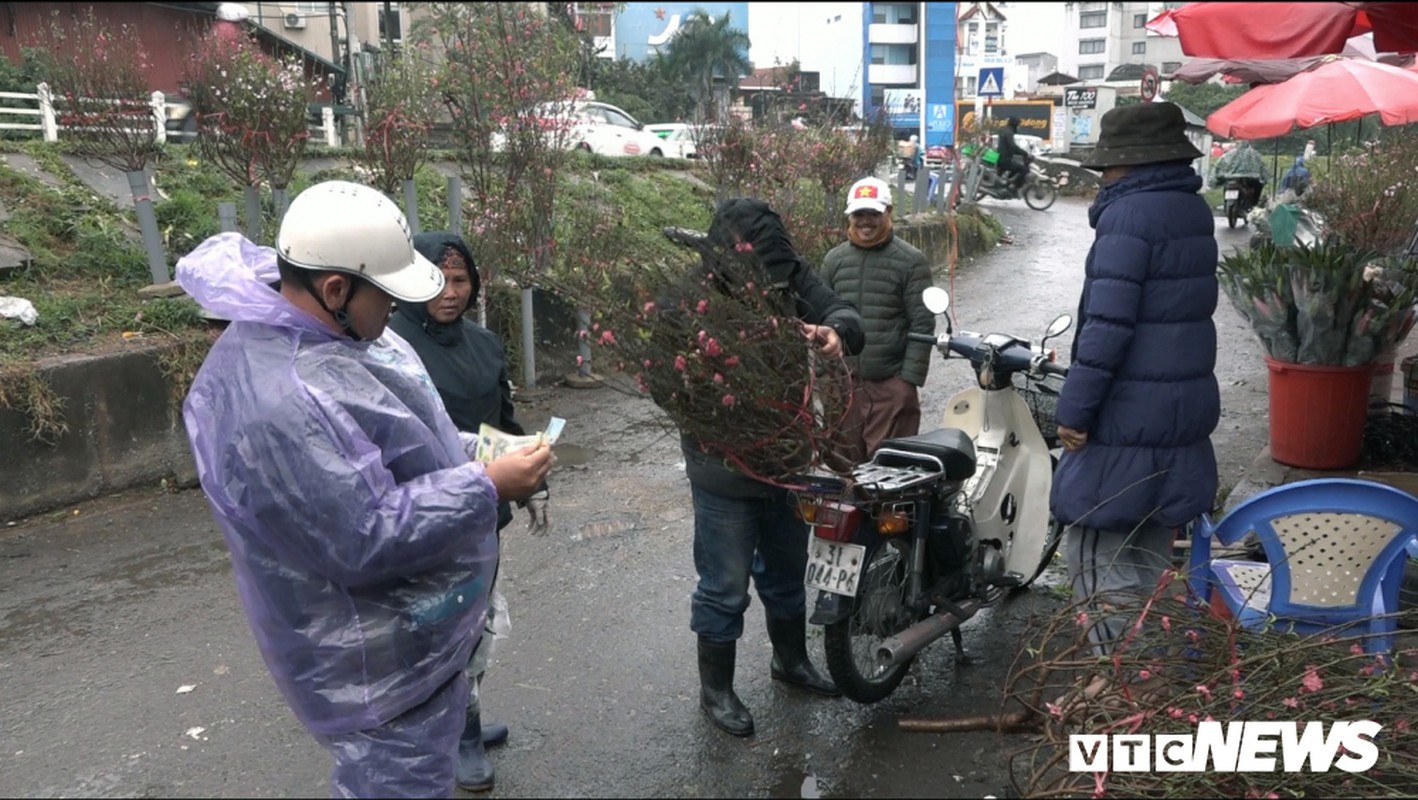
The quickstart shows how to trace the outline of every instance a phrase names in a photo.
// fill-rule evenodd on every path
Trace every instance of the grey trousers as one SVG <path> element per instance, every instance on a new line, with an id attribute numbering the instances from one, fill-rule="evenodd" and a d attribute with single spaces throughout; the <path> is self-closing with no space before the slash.
<path id="1" fill-rule="evenodd" d="M 1110 654 L 1118 641 L 1124 636 L 1131 622 L 1126 616 L 1108 613 L 1107 604 L 1135 604 L 1155 590 L 1165 570 L 1171 566 L 1173 546 L 1178 528 L 1144 524 L 1131 531 L 1117 532 L 1079 526 L 1069 526 L 1064 543 L 1065 557 L 1075 601 L 1085 601 L 1089 620 L 1088 637 L 1099 657 Z"/>

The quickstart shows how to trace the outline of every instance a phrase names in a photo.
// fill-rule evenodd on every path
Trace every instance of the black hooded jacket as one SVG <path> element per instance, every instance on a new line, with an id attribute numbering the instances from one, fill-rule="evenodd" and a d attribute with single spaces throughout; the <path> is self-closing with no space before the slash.
<path id="1" fill-rule="evenodd" d="M 751 243 L 772 284 L 785 291 L 785 299 L 791 302 L 798 318 L 809 324 L 828 326 L 837 332 L 847 355 L 858 355 L 865 343 L 864 322 L 857 308 L 830 288 L 797 253 L 778 215 L 763 201 L 746 198 L 734 198 L 722 202 L 717 209 L 702 251 L 706 255 L 705 269 L 711 269 L 713 249 L 731 247 L 736 238 Z M 698 442 L 682 435 L 681 446 L 686 462 L 686 473 L 690 482 L 720 496 L 733 497 L 762 497 L 770 491 L 769 486 L 738 471 L 723 460 L 705 453 Z M 746 276 L 738 276 L 721 264 L 714 270 L 722 292 L 739 291 Z"/>
<path id="2" fill-rule="evenodd" d="M 498 336 L 482 326 L 460 315 L 452 324 L 442 324 L 429 317 L 426 303 L 408 304 L 400 302 L 388 325 L 411 344 L 424 364 L 451 418 L 459 430 L 476 434 L 481 424 L 486 423 L 510 434 L 526 435 L 516 418 L 504 347 Z M 459 237 L 445 231 L 418 234 L 414 239 L 416 250 L 438 265 L 449 247 L 459 251 L 468 265 L 473 288 L 468 307 L 475 305 L 481 286 L 473 257 Z M 499 530 L 513 518 L 509 503 L 501 502 L 499 506 Z"/>

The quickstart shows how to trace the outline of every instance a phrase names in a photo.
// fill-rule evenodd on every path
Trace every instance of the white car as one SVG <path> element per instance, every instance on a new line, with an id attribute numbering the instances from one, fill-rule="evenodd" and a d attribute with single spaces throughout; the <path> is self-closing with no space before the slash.
<path id="1" fill-rule="evenodd" d="M 637 155 L 659 157 L 666 155 L 668 147 L 662 139 L 621 109 L 605 103 L 577 101 L 573 106 L 572 111 L 574 123 L 570 142 L 575 148 L 605 156 L 633 156 Z"/>
<path id="2" fill-rule="evenodd" d="M 666 147 L 665 156 L 689 159 L 698 158 L 697 149 L 707 138 L 715 134 L 716 128 L 712 126 L 686 126 L 672 131 L 663 139 Z"/>
<path id="3" fill-rule="evenodd" d="M 664 156 L 669 149 L 663 140 L 624 111 L 612 105 L 593 101 L 576 100 L 567 102 L 541 104 L 534 111 L 549 140 L 555 139 L 568 149 L 576 149 L 605 156 L 646 155 L 656 157 Z M 501 152 L 505 144 L 505 137 L 501 132 L 493 134 L 491 144 L 494 152 Z"/>

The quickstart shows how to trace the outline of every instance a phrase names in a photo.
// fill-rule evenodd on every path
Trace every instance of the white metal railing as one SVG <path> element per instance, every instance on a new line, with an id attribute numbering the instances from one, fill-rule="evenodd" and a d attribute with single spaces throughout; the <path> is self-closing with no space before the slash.
<path id="1" fill-rule="evenodd" d="M 0 130 L 38 132 L 46 142 L 58 141 L 61 131 L 80 129 L 84 126 L 61 125 L 56 110 L 56 100 L 47 84 L 41 83 L 36 86 L 36 93 L 12 92 L 0 92 Z M 154 91 L 148 101 L 152 123 L 151 130 L 156 142 L 165 143 L 170 135 L 167 129 L 170 109 L 182 108 L 184 104 L 169 104 L 163 92 Z M 321 109 L 321 124 L 310 126 L 311 142 L 331 147 L 339 147 L 341 143 L 333 107 L 326 106 Z M 173 139 L 192 139 L 191 135 L 173 130 Z M 105 100 L 100 102 L 118 104 L 118 100 Z M 33 103 L 38 108 L 28 107 L 27 103 Z"/>

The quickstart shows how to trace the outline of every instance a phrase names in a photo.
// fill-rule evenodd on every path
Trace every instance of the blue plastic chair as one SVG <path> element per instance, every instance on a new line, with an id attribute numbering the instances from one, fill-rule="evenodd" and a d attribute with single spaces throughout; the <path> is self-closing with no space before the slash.
<path id="1" fill-rule="evenodd" d="M 1323 478 L 1282 485 L 1249 498 L 1215 523 L 1206 515 L 1194 526 L 1188 582 L 1194 597 L 1210 603 L 1214 590 L 1242 626 L 1253 630 L 1270 624 L 1299 633 L 1317 633 L 1343 626 L 1363 633 L 1366 651 L 1375 654 L 1392 651 L 1399 591 L 1407 558 L 1418 551 L 1418 498 L 1384 484 L 1358 479 Z M 1233 547 L 1251 532 L 1257 537 L 1269 563 L 1211 557 L 1212 543 Z"/>

